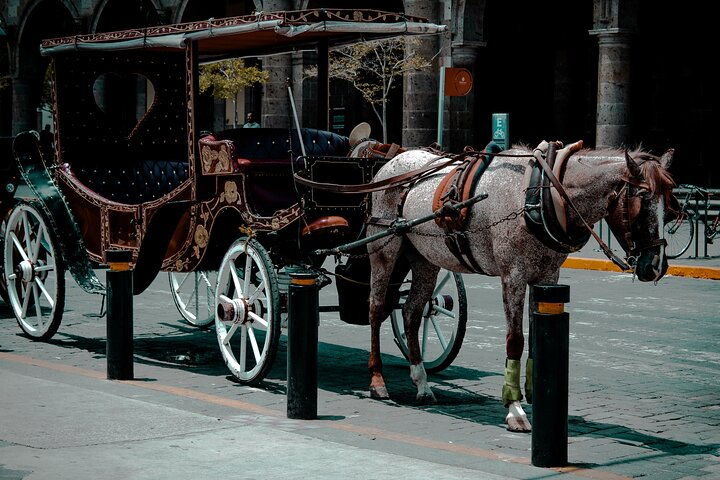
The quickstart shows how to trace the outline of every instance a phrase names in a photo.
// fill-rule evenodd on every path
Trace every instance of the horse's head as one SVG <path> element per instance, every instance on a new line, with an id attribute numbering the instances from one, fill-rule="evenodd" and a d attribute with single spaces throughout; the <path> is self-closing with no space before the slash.
<path id="1" fill-rule="evenodd" d="M 645 153 L 635 154 L 634 159 L 626 151 L 625 156 L 627 169 L 617 190 L 609 205 L 607 220 L 611 230 L 626 253 L 629 262 L 634 268 L 639 281 L 658 281 L 667 271 L 668 266 L 665 250 L 666 241 L 663 237 L 664 218 L 672 202 L 672 190 L 675 185 L 667 169 L 671 163 L 674 151 L 669 149 L 661 158 Z"/>

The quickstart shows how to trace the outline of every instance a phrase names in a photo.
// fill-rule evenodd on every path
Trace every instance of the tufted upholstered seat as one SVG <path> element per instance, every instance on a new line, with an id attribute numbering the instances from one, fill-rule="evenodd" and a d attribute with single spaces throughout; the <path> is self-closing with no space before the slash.
<path id="1" fill-rule="evenodd" d="M 200 141 L 215 141 L 230 140 L 234 146 L 233 161 L 235 169 L 242 171 L 261 169 L 265 166 L 290 166 L 291 158 L 302 155 L 302 149 L 296 129 L 272 128 L 248 129 L 240 128 L 221 131 L 204 138 Z M 331 132 L 316 129 L 304 128 L 301 132 L 306 154 L 310 156 L 346 156 L 350 148 L 348 138 Z"/>
<path id="2" fill-rule="evenodd" d="M 296 130 L 262 128 L 258 129 L 235 129 L 223 131 L 204 138 L 199 142 L 230 140 L 233 145 L 233 172 L 242 172 L 253 175 L 247 183 L 248 191 L 255 210 L 262 215 L 272 215 L 277 209 L 287 207 L 298 200 L 292 179 L 291 159 L 302 154 Z M 85 186 L 103 197 L 115 202 L 126 204 L 139 204 L 155 200 L 169 193 L 189 178 L 188 162 L 165 160 L 131 160 L 142 153 L 143 149 L 135 149 L 132 154 L 121 155 L 122 149 L 118 147 L 108 154 L 102 163 L 76 162 L 71 167 L 72 174 Z M 345 156 L 349 149 L 348 138 L 330 132 L 312 129 L 301 129 L 307 154 L 321 156 Z"/>
<path id="3" fill-rule="evenodd" d="M 281 128 L 254 128 L 252 129 L 232 129 L 215 133 L 200 140 L 201 150 L 204 145 L 212 145 L 219 149 L 224 142 L 229 148 L 231 159 L 231 171 L 244 173 L 249 176 L 245 183 L 252 209 L 260 215 L 271 216 L 279 209 L 289 207 L 299 200 L 292 174 L 292 160 L 303 154 L 297 130 Z M 350 149 L 348 138 L 331 132 L 307 128 L 301 130 L 306 156 L 326 156 L 345 157 Z"/>
<path id="4" fill-rule="evenodd" d="M 115 165 L 81 165 L 73 167 L 72 172 L 86 187 L 107 199 L 124 204 L 139 204 L 157 199 L 169 193 L 177 187 L 188 178 L 188 162 L 181 162 L 162 160 L 142 160 L 125 166 Z"/>

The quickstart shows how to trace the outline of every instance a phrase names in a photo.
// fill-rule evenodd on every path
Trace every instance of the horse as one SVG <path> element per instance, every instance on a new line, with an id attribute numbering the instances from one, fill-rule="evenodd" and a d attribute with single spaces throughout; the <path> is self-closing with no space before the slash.
<path id="1" fill-rule="evenodd" d="M 422 361 L 418 337 L 422 311 L 431 295 L 440 269 L 500 277 L 506 322 L 506 359 L 502 401 L 507 410 L 505 421 L 509 431 L 531 431 L 531 425 L 521 405 L 523 398 L 520 386 L 521 360 L 524 348 L 523 313 L 527 287 L 536 284 L 557 284 L 560 268 L 570 251 L 549 247 L 528 229 L 523 218 L 527 188 L 522 186 L 527 170 L 537 161 L 527 146 L 515 146 L 495 156 L 478 182 L 474 192 L 487 192 L 488 198 L 472 205 L 462 234 L 469 244 L 469 255 L 473 257 L 473 265 L 452 253 L 445 240 L 450 234 L 436 222 L 428 221 L 390 238 L 367 243 L 371 267 L 369 320 L 371 327 L 371 350 L 368 362 L 371 398 L 386 399 L 390 397 L 382 374 L 379 333 L 381 323 L 386 316 L 385 295 L 394 265 L 401 256 L 410 262 L 412 274 L 411 288 L 402 311 L 409 352 L 410 376 L 417 389 L 417 401 L 435 402 Z M 673 149 L 658 157 L 641 150 L 630 153 L 617 149 L 579 149 L 567 159 L 561 184 L 574 208 L 567 211 L 567 230 L 579 236 L 594 223 L 604 219 L 632 262 L 635 276 L 642 282 L 657 281 L 666 273 L 668 266 L 664 253 L 663 222 L 672 198 L 673 181 L 667 170 L 672 160 Z M 434 212 L 430 199 L 451 167 L 447 166 L 408 185 L 399 185 L 373 192 L 367 236 L 382 232 L 392 220 L 420 218 Z M 444 156 L 417 148 L 401 153 L 382 167 L 373 178 L 374 183 L 448 160 Z M 532 350 L 528 349 L 525 389 L 528 402 L 532 401 Z M 533 300 L 531 292 L 527 311 L 532 312 Z M 586 243 L 590 235 L 586 235 L 578 249 Z"/>

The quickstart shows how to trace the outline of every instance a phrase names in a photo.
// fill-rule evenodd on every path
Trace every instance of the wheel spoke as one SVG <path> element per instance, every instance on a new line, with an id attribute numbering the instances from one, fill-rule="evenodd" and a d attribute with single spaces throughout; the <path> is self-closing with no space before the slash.
<path id="1" fill-rule="evenodd" d="M 16 247 L 17 251 L 20 255 L 24 261 L 29 261 L 29 258 L 28 258 L 26 253 L 24 247 L 16 235 L 15 232 L 11 231 L 10 234 L 12 241 L 12 242 Z"/>
<path id="2" fill-rule="evenodd" d="M 240 354 L 240 360 L 239 364 L 241 372 L 245 372 L 247 364 L 246 361 L 247 339 L 247 335 L 248 329 L 246 325 L 242 325 L 241 331 L 240 348 L 239 346 Z"/>
<path id="3" fill-rule="evenodd" d="M 436 317 L 430 317 L 428 321 L 432 322 L 433 328 L 435 332 L 443 350 L 447 348 L 448 342 L 442 330 L 441 329 Z"/>
<path id="4" fill-rule="evenodd" d="M 237 323 L 233 323 L 231 327 L 227 332 L 222 341 L 224 345 L 228 346 L 230 343 L 230 341 L 237 330 L 239 326 L 239 324 Z"/>
<path id="5" fill-rule="evenodd" d="M 248 312 L 248 316 L 253 319 L 253 321 L 258 323 L 262 325 L 267 329 L 268 325 L 269 325 L 267 321 L 261 316 L 253 312 Z"/>
<path id="6" fill-rule="evenodd" d="M 258 343 L 254 333 L 254 329 L 250 326 L 247 330 L 250 343 L 255 360 L 256 363 L 259 363 L 261 359 L 261 355 Z"/>
<path id="7" fill-rule="evenodd" d="M 243 284 L 243 287 L 242 291 L 245 296 L 249 288 L 250 283 L 252 275 L 252 257 L 246 254 L 245 261 Z"/>
<path id="8" fill-rule="evenodd" d="M 32 292 L 36 312 L 36 316 L 39 324 L 42 324 L 43 317 L 42 313 L 42 309 L 40 299 L 40 294 L 39 289 L 37 283 L 32 283 Z"/>
<path id="9" fill-rule="evenodd" d="M 445 271 L 444 274 L 443 278 L 438 282 L 433 292 L 433 298 L 437 297 L 440 293 L 444 290 L 445 286 L 452 275 L 449 271 Z"/>
<path id="10" fill-rule="evenodd" d="M 47 300 L 51 308 L 54 306 L 54 300 L 51 294 L 46 289 L 43 281 L 39 279 L 35 279 L 35 284 L 42 294 Z M 36 302 L 40 305 L 40 297 L 36 295 Z"/>

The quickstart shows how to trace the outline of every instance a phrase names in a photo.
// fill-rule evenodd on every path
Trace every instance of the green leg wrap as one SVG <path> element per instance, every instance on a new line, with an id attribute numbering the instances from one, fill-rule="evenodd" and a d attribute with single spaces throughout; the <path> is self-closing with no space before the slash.
<path id="1" fill-rule="evenodd" d="M 525 392 L 527 400 L 527 403 L 532 404 L 533 394 L 533 358 L 528 358 L 526 362 L 526 369 Z"/>
<path id="2" fill-rule="evenodd" d="M 508 407 L 512 401 L 519 401 L 523 398 L 520 386 L 520 360 L 516 360 L 506 359 L 505 370 L 504 383 L 502 391 L 502 398 L 504 406 Z"/>

